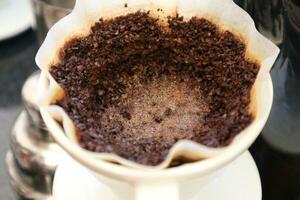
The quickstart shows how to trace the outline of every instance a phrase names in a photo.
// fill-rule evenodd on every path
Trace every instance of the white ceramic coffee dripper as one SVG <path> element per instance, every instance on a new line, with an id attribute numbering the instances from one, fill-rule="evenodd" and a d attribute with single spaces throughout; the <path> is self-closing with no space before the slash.
<path id="1" fill-rule="evenodd" d="M 224 166 L 236 158 L 250 146 L 262 130 L 270 111 L 273 97 L 272 84 L 269 71 L 279 52 L 278 48 L 258 33 L 250 16 L 241 9 L 230 0 L 161 0 L 127 0 L 104 0 L 100 1 L 94 0 L 85 1 L 78 0 L 72 13 L 58 22 L 49 32 L 45 41 L 37 54 L 36 61 L 42 72 L 40 85 L 41 87 L 40 110 L 46 125 L 59 145 L 72 157 L 88 169 L 101 181 L 115 191 L 116 199 L 125 200 L 134 199 L 138 200 L 167 199 L 173 200 L 182 199 L 188 200 L 201 186 L 214 179 Z M 62 97 L 63 91 L 51 76 L 48 70 L 51 65 L 58 61 L 58 52 L 65 42 L 73 37 L 83 36 L 87 34 L 92 24 L 96 22 L 100 17 L 109 18 L 136 11 L 138 10 L 150 10 L 153 14 L 162 18 L 169 15 L 173 16 L 177 13 L 187 19 L 193 16 L 204 17 L 219 25 L 222 29 L 231 31 L 239 35 L 247 43 L 247 56 L 255 58 L 261 65 L 258 75 L 252 90 L 250 111 L 255 115 L 254 121 L 244 130 L 240 133 L 228 147 L 222 148 L 209 148 L 191 141 L 179 141 L 173 146 L 164 162 L 156 167 L 146 167 L 112 154 L 94 153 L 82 149 L 78 144 L 75 135 L 74 125 L 62 108 L 50 104 Z M 173 168 L 166 168 L 173 158 L 178 156 L 185 156 L 199 161 Z M 156 12 L 157 8 L 161 8 L 165 11 L 161 14 Z M 118 162 L 119 165 L 108 161 Z M 61 122 L 62 126 L 57 122 Z"/>

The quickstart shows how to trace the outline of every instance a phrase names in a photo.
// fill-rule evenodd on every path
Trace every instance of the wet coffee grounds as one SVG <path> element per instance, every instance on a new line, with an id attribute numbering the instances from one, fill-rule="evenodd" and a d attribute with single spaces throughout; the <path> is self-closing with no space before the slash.
<path id="1" fill-rule="evenodd" d="M 65 94 L 64 98 L 55 103 L 60 106 L 66 111 L 75 124 L 80 145 L 85 149 L 96 152 L 108 152 L 117 154 L 127 159 L 146 165 L 156 165 L 162 162 L 170 149 L 178 140 L 187 139 L 212 147 L 227 146 L 237 134 L 251 123 L 254 117 L 249 111 L 250 91 L 259 69 L 258 64 L 245 58 L 245 45 L 238 37 L 227 31 L 222 31 L 214 24 L 205 19 L 193 18 L 185 22 L 182 17 L 170 18 L 167 26 L 162 27 L 157 20 L 149 16 L 149 13 L 138 12 L 108 20 L 101 19 L 92 27 L 89 36 L 72 39 L 60 51 L 60 62 L 51 67 L 51 74 L 64 90 Z"/>

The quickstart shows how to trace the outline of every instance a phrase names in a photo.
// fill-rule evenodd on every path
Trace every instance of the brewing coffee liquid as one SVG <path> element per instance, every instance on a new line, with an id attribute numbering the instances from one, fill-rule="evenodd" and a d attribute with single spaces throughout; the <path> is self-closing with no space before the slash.
<path id="1" fill-rule="evenodd" d="M 281 53 L 273 67 L 271 74 L 274 87 L 274 100 L 271 113 L 267 123 L 256 143 L 252 146 L 251 150 L 259 169 L 262 181 L 263 193 L 263 200 L 300 200 L 300 1 L 296 0 L 240 0 L 236 2 L 245 9 L 254 18 L 256 25 L 261 32 L 275 43 L 281 47 Z"/>

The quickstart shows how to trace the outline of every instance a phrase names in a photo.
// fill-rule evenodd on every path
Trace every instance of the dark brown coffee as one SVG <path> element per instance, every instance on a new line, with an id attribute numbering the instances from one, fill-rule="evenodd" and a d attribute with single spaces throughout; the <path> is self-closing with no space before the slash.
<path id="1" fill-rule="evenodd" d="M 187 139 L 212 147 L 227 146 L 237 134 L 251 123 L 253 116 L 249 113 L 250 91 L 259 69 L 259 64 L 245 58 L 245 45 L 238 37 L 227 31 L 223 32 L 214 24 L 205 19 L 193 18 L 185 23 L 182 17 L 170 18 L 167 27 L 161 27 L 156 19 L 150 17 L 148 13 L 138 12 L 108 20 L 100 20 L 92 28 L 88 36 L 71 40 L 61 49 L 60 62 L 51 67 L 51 74 L 62 87 L 65 93 L 64 98 L 55 103 L 65 109 L 77 128 L 78 139 L 81 146 L 86 149 L 97 152 L 110 152 L 145 165 L 156 165 L 162 162 L 170 149 L 178 140 Z"/>

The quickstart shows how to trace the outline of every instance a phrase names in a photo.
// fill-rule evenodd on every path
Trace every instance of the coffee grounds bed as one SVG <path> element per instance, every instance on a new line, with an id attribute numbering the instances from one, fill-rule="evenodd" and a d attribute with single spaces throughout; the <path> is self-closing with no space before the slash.
<path id="1" fill-rule="evenodd" d="M 64 98 L 54 103 L 63 108 L 72 120 L 76 128 L 80 146 L 90 151 L 114 153 L 125 158 L 141 164 L 155 166 L 162 162 L 171 148 L 178 140 L 187 139 L 212 147 L 222 147 L 230 144 L 234 137 L 251 123 L 254 117 L 249 111 L 250 93 L 259 69 L 259 64 L 245 57 L 245 43 L 231 32 L 219 30 L 218 26 L 205 19 L 195 17 L 185 22 L 182 17 L 169 18 L 167 26 L 162 26 L 157 19 L 150 17 L 149 13 L 137 12 L 107 20 L 101 19 L 93 25 L 88 36 L 72 39 L 61 49 L 59 62 L 51 66 L 51 74 L 64 91 Z"/>

